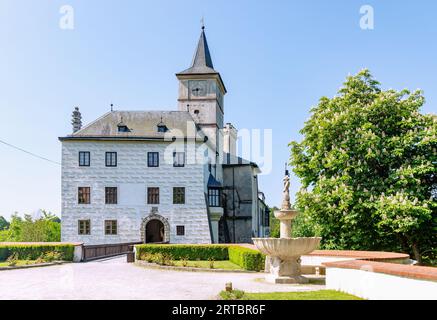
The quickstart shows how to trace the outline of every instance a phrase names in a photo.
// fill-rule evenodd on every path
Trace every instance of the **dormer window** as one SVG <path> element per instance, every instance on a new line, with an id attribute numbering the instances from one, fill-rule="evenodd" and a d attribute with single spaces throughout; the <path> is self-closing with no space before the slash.
<path id="1" fill-rule="evenodd" d="M 129 132 L 129 128 L 125 125 L 120 125 L 116 126 L 118 127 L 118 132 Z"/>
<path id="2" fill-rule="evenodd" d="M 157 125 L 157 132 L 160 133 L 164 133 L 168 131 L 168 130 L 167 126 L 163 123 L 162 118 L 161 116 L 161 119 L 159 123 Z"/>
<path id="3" fill-rule="evenodd" d="M 130 132 L 130 130 L 127 125 L 123 123 L 123 117 L 121 117 L 121 119 L 120 124 L 119 122 L 117 126 L 118 128 L 118 132 Z"/>
<path id="4" fill-rule="evenodd" d="M 157 129 L 159 133 L 164 133 L 168 131 L 168 128 L 164 125 L 159 125 L 158 124 Z"/>

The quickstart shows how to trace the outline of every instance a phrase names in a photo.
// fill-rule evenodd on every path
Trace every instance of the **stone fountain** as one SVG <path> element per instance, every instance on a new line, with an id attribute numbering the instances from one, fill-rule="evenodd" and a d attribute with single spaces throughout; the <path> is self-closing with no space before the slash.
<path id="1" fill-rule="evenodd" d="M 319 246 L 321 239 L 320 237 L 291 238 L 292 221 L 299 213 L 291 208 L 289 191 L 290 181 L 288 171 L 286 168 L 284 180 L 283 198 L 281 210 L 274 212 L 275 217 L 280 220 L 280 238 L 253 238 L 253 242 L 260 252 L 266 255 L 265 270 L 267 272 L 266 281 L 274 283 L 307 283 L 309 280 L 301 275 L 301 261 L 300 257 L 313 251 Z"/>

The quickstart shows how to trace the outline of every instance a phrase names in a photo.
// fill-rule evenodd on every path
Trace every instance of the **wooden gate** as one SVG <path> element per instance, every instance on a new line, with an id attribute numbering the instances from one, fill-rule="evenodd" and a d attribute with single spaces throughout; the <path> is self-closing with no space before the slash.
<path id="1" fill-rule="evenodd" d="M 93 245 L 87 245 L 83 246 L 83 261 L 89 261 L 102 258 L 108 257 L 125 254 L 133 251 L 133 246 L 137 244 L 141 244 L 143 242 L 134 242 L 132 243 L 111 244 Z"/>

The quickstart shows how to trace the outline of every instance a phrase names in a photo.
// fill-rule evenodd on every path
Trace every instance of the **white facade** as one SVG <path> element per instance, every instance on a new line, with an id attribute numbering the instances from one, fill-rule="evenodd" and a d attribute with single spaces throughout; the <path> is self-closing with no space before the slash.
<path id="1" fill-rule="evenodd" d="M 211 243 L 209 228 L 205 198 L 205 165 L 199 164 L 188 164 L 188 160 L 184 167 L 173 167 L 172 163 L 168 164 L 164 160 L 165 149 L 170 143 L 148 142 L 133 142 L 65 141 L 62 148 L 62 241 L 79 241 L 88 244 L 123 243 L 141 241 L 141 221 L 150 214 L 152 207 L 158 207 L 157 214 L 167 219 L 170 225 L 170 243 Z M 159 204 L 147 205 L 147 187 L 160 187 L 160 199 Z M 91 204 L 78 204 L 78 187 L 91 187 Z M 118 204 L 105 204 L 105 187 L 117 187 L 118 193 Z M 173 187 L 185 187 L 185 204 L 173 205 Z M 118 230 L 117 235 L 105 235 L 104 220 L 117 220 Z M 147 152 L 159 152 L 160 158 L 159 167 L 147 167 Z M 78 220 L 90 220 L 91 229 L 89 235 L 78 235 Z M 80 151 L 89 151 L 91 156 L 89 167 L 80 167 L 78 161 L 78 155 Z M 105 167 L 105 152 L 117 152 L 117 167 Z M 185 236 L 176 236 L 176 229 L 179 225 L 185 227 Z"/>

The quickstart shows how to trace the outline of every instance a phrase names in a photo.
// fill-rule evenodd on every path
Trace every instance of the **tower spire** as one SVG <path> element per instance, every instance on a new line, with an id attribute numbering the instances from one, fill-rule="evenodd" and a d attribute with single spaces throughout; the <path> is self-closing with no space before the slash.
<path id="1" fill-rule="evenodd" d="M 192 68 L 198 68 L 207 67 L 213 69 L 214 69 L 211 56 L 208 45 L 205 33 L 205 28 L 204 23 L 202 18 L 202 25 L 201 29 L 202 29 L 200 37 L 192 63 Z"/>

